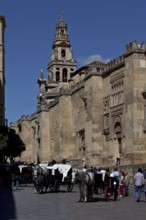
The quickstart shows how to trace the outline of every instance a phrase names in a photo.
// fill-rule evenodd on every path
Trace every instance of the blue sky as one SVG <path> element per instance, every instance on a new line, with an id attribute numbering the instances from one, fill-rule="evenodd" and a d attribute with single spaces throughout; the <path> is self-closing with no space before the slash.
<path id="1" fill-rule="evenodd" d="M 6 85 L 6 118 L 8 119 L 8 123 L 17 121 L 22 115 L 30 115 L 36 111 L 37 97 L 39 90 L 37 82 L 40 72 L 40 68 L 43 67 L 43 71 L 46 78 L 47 78 L 47 64 L 51 54 L 52 45 L 55 33 L 56 24 L 58 23 L 60 14 L 63 10 L 63 20 L 68 26 L 68 32 L 72 47 L 73 55 L 78 62 L 78 67 L 79 67 L 89 62 L 96 57 L 104 61 L 111 60 L 120 56 L 125 52 L 125 45 L 134 40 L 135 40 L 139 43 L 146 40 L 146 0 L 124 0 L 120 1 L 116 0 L 48 0 L 0 0 L 0 13 L 5 16 L 7 25 L 5 32 L 5 63 Z"/>

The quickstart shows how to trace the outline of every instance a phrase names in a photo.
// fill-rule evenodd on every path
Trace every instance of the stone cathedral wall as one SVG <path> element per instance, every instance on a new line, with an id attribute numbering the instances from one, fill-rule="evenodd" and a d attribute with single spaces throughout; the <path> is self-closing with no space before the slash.
<path id="1" fill-rule="evenodd" d="M 143 90 L 146 88 L 146 61 L 144 49 L 134 43 L 128 46 L 125 54 L 119 58 L 107 64 L 101 72 L 96 69 L 89 69 L 85 71 L 77 72 L 78 78 L 76 75 L 72 77 L 72 83 L 68 81 L 68 86 L 62 87 L 58 90 L 58 97 L 54 101 L 47 104 L 46 108 L 36 114 L 36 119 L 40 124 L 40 129 L 39 134 L 41 139 L 39 149 L 41 162 L 47 162 L 53 159 L 60 161 L 64 158 L 77 166 L 85 165 L 102 166 L 106 167 L 115 165 L 116 158 L 119 157 L 121 161 L 121 166 L 128 166 L 135 164 L 146 163 L 146 134 L 144 130 L 145 117 L 145 101 L 142 95 Z M 22 120 L 23 130 L 24 134 L 22 136 L 27 143 L 28 149 L 32 149 L 31 143 L 32 143 L 30 132 L 33 120 L 29 124 L 29 129 L 26 129 Z"/>

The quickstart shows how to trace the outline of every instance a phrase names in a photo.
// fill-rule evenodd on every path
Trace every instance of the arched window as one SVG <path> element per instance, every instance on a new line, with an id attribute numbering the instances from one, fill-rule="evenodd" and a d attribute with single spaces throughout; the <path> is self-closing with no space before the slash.
<path id="1" fill-rule="evenodd" d="M 61 52 L 61 57 L 64 58 L 66 57 L 66 53 L 65 49 L 62 49 Z"/>
<path id="2" fill-rule="evenodd" d="M 65 67 L 63 70 L 63 78 L 62 76 L 63 82 L 67 82 L 68 78 L 67 77 L 67 69 Z"/>
<path id="3" fill-rule="evenodd" d="M 60 72 L 58 71 L 56 71 L 56 82 L 60 81 Z"/>
<path id="4" fill-rule="evenodd" d="M 61 29 L 61 34 L 64 34 L 64 29 Z"/>

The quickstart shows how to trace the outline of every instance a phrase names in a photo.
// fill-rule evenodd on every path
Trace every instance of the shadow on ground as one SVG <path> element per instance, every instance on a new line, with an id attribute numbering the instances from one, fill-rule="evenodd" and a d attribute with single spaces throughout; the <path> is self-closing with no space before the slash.
<path id="1" fill-rule="evenodd" d="M 17 219 L 16 217 L 15 202 L 13 196 L 12 191 L 10 187 L 1 187 L 0 190 L 0 219 L 3 220 L 13 220 Z"/>

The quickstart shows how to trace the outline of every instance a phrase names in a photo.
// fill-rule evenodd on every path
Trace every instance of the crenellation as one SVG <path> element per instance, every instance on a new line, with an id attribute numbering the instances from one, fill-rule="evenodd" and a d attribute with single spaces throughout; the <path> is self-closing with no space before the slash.
<path id="1" fill-rule="evenodd" d="M 31 117 L 29 115 L 22 115 L 20 120 L 29 120 L 27 121 L 31 120 Z"/>
<path id="2" fill-rule="evenodd" d="M 31 115 L 31 120 L 33 120 L 37 118 L 37 112 L 36 112 L 32 114 Z"/>
<path id="3" fill-rule="evenodd" d="M 121 66 L 124 62 L 124 55 L 122 55 L 117 58 L 109 62 L 105 65 L 104 72 L 109 71 L 119 66 L 120 64 Z"/>
<path id="4" fill-rule="evenodd" d="M 16 126 L 16 123 L 12 122 L 10 122 L 10 127 L 12 127 Z"/>
<path id="5" fill-rule="evenodd" d="M 142 42 L 140 46 L 140 49 L 145 50 L 146 50 L 146 43 L 144 42 Z"/>
<path id="6" fill-rule="evenodd" d="M 137 43 L 137 41 L 134 41 L 130 42 L 130 43 L 126 45 L 126 54 L 136 51 L 137 52 L 144 52 L 146 48 L 146 46 L 145 42 L 143 42 L 140 44 Z"/>

